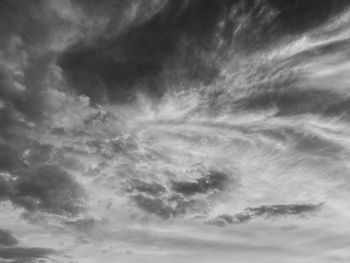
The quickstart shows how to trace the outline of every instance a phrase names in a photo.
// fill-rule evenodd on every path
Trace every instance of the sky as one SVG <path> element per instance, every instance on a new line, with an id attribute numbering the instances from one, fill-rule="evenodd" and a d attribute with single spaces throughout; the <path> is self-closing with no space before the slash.
<path id="1" fill-rule="evenodd" d="M 349 65 L 350 15 L 347 1 L 343 0 L 11 0 L 0 0 L 0 262 L 23 263 L 195 262 L 338 263 L 349 262 L 350 226 L 349 158 L 350 154 Z"/>

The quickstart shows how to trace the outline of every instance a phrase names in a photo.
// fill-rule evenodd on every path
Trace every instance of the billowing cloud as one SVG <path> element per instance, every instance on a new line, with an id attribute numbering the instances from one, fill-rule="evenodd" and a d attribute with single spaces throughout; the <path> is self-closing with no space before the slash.
<path id="1" fill-rule="evenodd" d="M 4 190 L 0 196 L 2 200 L 9 200 L 14 204 L 24 208 L 29 211 L 39 211 L 57 214 L 76 214 L 82 211 L 83 207 L 84 193 L 80 185 L 76 183 L 70 174 L 56 166 L 45 165 L 47 166 L 40 166 L 35 169 L 20 172 L 20 176 L 15 179 L 0 177 L 0 188 Z"/>
<path id="2" fill-rule="evenodd" d="M 58 214 L 67 213 L 75 214 L 82 210 L 82 189 L 73 179 L 68 173 L 54 166 L 43 166 L 27 174 L 20 177 L 16 183 L 16 189 L 14 195 L 13 201 L 29 210 L 38 210 L 46 211 Z"/>

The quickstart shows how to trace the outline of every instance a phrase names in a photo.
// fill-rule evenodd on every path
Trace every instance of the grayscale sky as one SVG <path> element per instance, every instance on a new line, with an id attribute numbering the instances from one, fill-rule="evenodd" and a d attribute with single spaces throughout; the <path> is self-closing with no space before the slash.
<path id="1" fill-rule="evenodd" d="M 0 0 L 0 262 L 13 263 L 233 263 L 350 263 L 350 45 L 350 2 L 342 0 Z"/>

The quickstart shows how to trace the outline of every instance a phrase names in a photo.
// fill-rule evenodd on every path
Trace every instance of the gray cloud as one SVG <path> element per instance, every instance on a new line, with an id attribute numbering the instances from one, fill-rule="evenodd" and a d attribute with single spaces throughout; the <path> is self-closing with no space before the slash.
<path id="1" fill-rule="evenodd" d="M 25 1 L 9 1 L 1 0 L 0 23 L 1 54 L 0 73 L 0 100 L 5 104 L 5 109 L 9 109 L 18 114 L 17 118 L 23 116 L 28 120 L 38 122 L 45 118 L 50 108 L 46 101 L 47 96 L 47 92 L 54 84 L 54 80 L 48 86 L 46 81 L 53 77 L 55 55 L 50 46 L 51 39 L 56 32 L 61 27 L 62 22 L 49 8 L 49 3 L 45 1 L 37 1 L 31 2 Z M 8 118 L 15 117 L 14 115 L 8 113 Z"/>
<path id="2" fill-rule="evenodd" d="M 8 231 L 1 229 L 0 230 L 0 246 L 14 246 L 18 244 L 18 240 Z"/>
<path id="3" fill-rule="evenodd" d="M 12 194 L 13 193 L 12 184 L 6 180 L 2 177 L 0 175 L 0 201 L 3 201 L 8 199 Z"/>
<path id="4" fill-rule="evenodd" d="M 76 182 L 74 180 L 71 175 L 57 166 L 49 165 L 44 165 L 36 168 L 19 171 L 19 175 L 15 180 L 13 177 L 7 178 L 0 176 L 0 201 L 9 200 L 14 204 L 24 208 L 29 211 L 39 211 L 60 214 L 73 215 L 82 211 L 84 206 L 84 192 L 80 185 Z"/>
<path id="5" fill-rule="evenodd" d="M 316 204 L 318 205 L 310 204 L 290 204 L 288 205 L 278 205 L 266 206 L 262 206 L 255 208 L 248 208 L 247 207 L 246 212 L 254 215 L 255 216 L 262 216 L 271 217 L 275 216 L 292 215 L 297 215 L 310 212 L 316 211 L 323 205 L 321 204 Z"/>
<path id="6" fill-rule="evenodd" d="M 146 195 L 138 194 L 131 197 L 137 207 L 148 213 L 156 215 L 164 219 L 168 219 L 172 217 L 182 216 L 187 213 L 199 211 L 203 212 L 207 210 L 209 205 L 209 201 L 206 201 L 198 199 L 184 199 L 182 196 L 176 195 L 157 197 L 151 197 Z"/>
<path id="7" fill-rule="evenodd" d="M 36 248 L 18 247 L 14 247 L 12 248 L 0 248 L 0 259 L 11 260 L 17 260 L 20 262 L 29 262 L 35 259 L 45 258 L 51 254 L 55 254 L 56 252 L 55 251 L 51 249 L 41 248 Z"/>
<path id="8" fill-rule="evenodd" d="M 154 196 L 158 196 L 166 192 L 166 188 L 160 184 L 159 184 L 155 182 L 146 182 L 139 180 L 135 179 L 128 185 L 126 191 L 128 192 L 132 192 L 148 194 Z"/>
<path id="9" fill-rule="evenodd" d="M 251 109 L 255 110 L 275 108 L 279 111 L 275 115 L 282 116 L 286 116 L 309 113 L 320 113 L 329 116 L 335 116 L 345 112 L 348 117 L 349 115 L 349 110 L 347 106 L 349 105 L 349 97 L 339 94 L 330 90 L 306 89 L 305 88 L 301 89 L 296 88 L 297 79 L 292 79 L 286 80 L 290 83 L 276 83 L 274 89 L 270 87 L 259 86 L 260 89 L 256 93 L 249 97 L 241 99 L 235 102 L 237 106 L 243 109 Z"/>
<path id="10" fill-rule="evenodd" d="M 93 40 L 83 40 L 67 49 L 59 58 L 59 64 L 65 72 L 69 81 L 78 92 L 87 95 L 95 102 L 99 102 L 107 100 L 122 103 L 129 101 L 139 91 L 146 92 L 154 97 L 162 96 L 166 90 L 167 83 L 178 84 L 184 81 L 209 84 L 219 76 L 220 66 L 226 58 L 225 54 L 228 48 L 234 47 L 239 52 L 247 52 L 265 47 L 278 40 L 285 35 L 298 33 L 325 21 L 334 14 L 342 10 L 349 2 L 342 0 L 333 0 L 326 3 L 312 0 L 307 2 L 298 0 L 288 1 L 265 0 L 261 1 L 255 0 L 248 1 L 234 0 L 221 1 L 217 0 L 168 0 L 160 4 L 156 1 L 150 1 L 147 5 L 133 0 L 129 6 L 125 1 L 97 1 L 78 2 L 93 17 L 98 17 L 103 14 L 108 23 Z M 137 3 L 138 10 L 147 10 L 136 12 L 132 19 L 134 23 L 120 31 L 117 25 L 125 24 L 120 21 L 121 15 L 114 15 L 119 13 L 128 12 L 130 5 Z M 143 13 L 150 13 L 153 15 L 140 15 Z"/>
<path id="11" fill-rule="evenodd" d="M 66 221 L 65 224 L 70 227 L 74 228 L 75 230 L 80 231 L 84 233 L 88 233 L 93 230 L 96 226 L 97 222 L 95 219 L 91 218 L 82 218 L 84 219 L 70 220 Z"/>
<path id="12" fill-rule="evenodd" d="M 51 249 L 34 247 L 23 247 L 17 246 L 19 242 L 10 232 L 2 229 L 0 229 L 0 259 L 1 263 L 3 258 L 7 262 L 21 262 L 32 262 L 33 260 L 45 258 L 51 254 L 55 254 L 57 252 Z"/>
<path id="13" fill-rule="evenodd" d="M 64 70 L 73 86 L 80 92 L 87 95 L 94 101 L 100 101 L 106 97 L 110 100 L 120 102 L 125 102 L 134 95 L 134 92 L 140 89 L 156 97 L 162 95 L 164 91 L 161 75 L 167 64 L 174 64 L 170 60 L 175 58 L 174 54 L 178 53 L 178 57 L 186 57 L 186 61 L 177 61 L 186 73 L 188 78 L 198 79 L 205 78 L 209 80 L 217 74 L 217 69 L 204 61 L 199 52 L 187 50 L 186 54 L 179 54 L 179 42 L 187 40 L 193 48 L 194 42 L 200 46 L 206 45 L 210 46 L 211 39 L 210 32 L 214 30 L 222 9 L 222 5 L 214 1 L 195 1 L 189 4 L 184 1 L 167 1 L 165 6 L 156 14 L 142 23 L 131 27 L 120 35 L 111 39 L 99 38 L 92 43 L 82 43 L 72 47 L 60 57 L 59 64 Z M 203 9 L 205 12 L 196 12 L 196 8 Z M 198 21 L 206 24 L 199 27 Z M 213 11 L 213 15 L 205 10 Z M 200 49 L 205 53 L 204 46 Z"/>
<path id="14" fill-rule="evenodd" d="M 202 213 L 208 210 L 215 198 L 213 199 L 215 193 L 219 193 L 228 188 L 231 182 L 229 176 L 219 171 L 210 170 L 207 174 L 193 182 L 169 182 L 170 187 L 154 182 L 146 182 L 138 179 L 129 181 L 125 186 L 125 190 L 129 195 L 135 205 L 142 210 L 148 213 L 156 215 L 164 219 L 167 219 L 173 217 L 182 216 L 188 213 Z"/>
<path id="15" fill-rule="evenodd" d="M 162 218 L 167 219 L 171 216 L 174 215 L 174 209 L 169 205 L 165 202 L 162 199 L 149 197 L 141 195 L 135 195 L 137 196 L 133 196 L 133 200 L 139 208 L 149 213 L 154 214 Z"/>
<path id="16" fill-rule="evenodd" d="M 237 224 L 246 223 L 255 218 L 260 217 L 267 218 L 265 219 L 284 216 L 295 215 L 297 216 L 311 213 L 319 210 L 323 204 L 316 204 L 318 205 L 310 204 L 290 204 L 288 205 L 280 205 L 262 206 L 254 208 L 246 208 L 243 212 L 233 215 L 225 214 L 217 217 L 208 221 L 208 223 L 213 225 L 224 226 L 230 224 Z"/>
<path id="17" fill-rule="evenodd" d="M 6 171 L 12 171 L 24 165 L 23 164 L 19 158 L 17 154 L 17 152 L 15 148 L 3 143 L 0 143 L 0 150 L 1 148 L 0 155 L 0 172 L 1 170 Z"/>
<path id="18" fill-rule="evenodd" d="M 206 175 L 198 179 L 194 182 L 172 182 L 172 188 L 174 192 L 180 193 L 187 196 L 188 195 L 201 194 L 206 193 L 210 191 L 219 191 L 224 189 L 227 184 L 228 180 L 229 182 L 229 177 L 225 174 L 221 172 L 212 170 Z"/>
<path id="19" fill-rule="evenodd" d="M 22 176 L 16 182 L 14 195 L 12 201 L 19 205 L 20 205 L 31 211 L 40 210 L 58 214 L 62 214 L 66 213 L 71 214 L 75 214 L 79 212 L 83 209 L 83 191 L 79 184 L 74 181 L 71 175 L 56 166 L 42 166 L 38 168 L 29 172 L 29 173 Z"/>
<path id="20" fill-rule="evenodd" d="M 258 45 L 269 40 L 269 33 L 275 33 L 276 24 L 287 32 L 296 32 L 326 20 L 333 14 L 342 10 L 348 3 L 343 0 L 333 0 L 326 3 L 315 1 L 304 2 L 299 0 L 287 1 L 266 0 L 262 1 L 248 1 L 230 0 L 226 1 L 210 0 L 128 1 L 51 1 L 17 1 L 1 0 L 0 5 L 0 47 L 2 51 L 0 67 L 0 101 L 4 106 L 0 111 L 0 119 L 5 126 L 15 124 L 20 118 L 13 113 L 25 116 L 25 120 L 39 122 L 48 117 L 52 110 L 52 103 L 47 103 L 50 90 L 62 92 L 66 86 L 62 76 L 58 76 L 61 68 L 74 89 L 96 101 L 105 96 L 112 101 L 127 101 L 137 89 L 147 91 L 155 96 L 161 96 L 164 91 L 164 77 L 182 80 L 209 83 L 219 75 L 219 67 L 218 62 L 222 60 L 222 43 L 229 44 L 234 41 L 237 48 L 241 44 L 247 50 L 251 44 Z M 241 25 L 243 17 L 247 24 Z M 165 75 L 170 70 L 171 74 Z"/>
<path id="21" fill-rule="evenodd" d="M 64 81 L 59 68 L 55 63 L 56 56 L 60 48 L 54 40 L 64 32 L 69 32 L 73 29 L 73 25 L 69 26 L 70 22 L 62 18 L 53 7 L 54 1 L 24 1 L 16 0 L 12 1 L 0 0 L 0 7 L 0 146 L 0 201 L 9 200 L 15 205 L 30 211 L 37 211 L 61 214 L 75 214 L 81 211 L 83 191 L 70 175 L 57 165 L 50 166 L 53 149 L 51 145 L 38 143 L 31 135 L 48 123 L 52 115 L 63 103 L 66 98 Z"/>

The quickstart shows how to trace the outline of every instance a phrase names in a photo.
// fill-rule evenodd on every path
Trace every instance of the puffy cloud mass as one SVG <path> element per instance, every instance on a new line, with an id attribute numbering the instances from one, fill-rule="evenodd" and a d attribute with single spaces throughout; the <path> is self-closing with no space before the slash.
<path id="1" fill-rule="evenodd" d="M 83 191 L 78 183 L 75 182 L 71 175 L 59 168 L 59 167 L 47 165 L 48 166 L 41 166 L 35 169 L 18 172 L 21 174 L 15 179 L 6 179 L 1 176 L 0 189 L 4 189 L 1 193 L 1 200 L 11 200 L 14 204 L 24 208 L 29 211 L 39 211 L 48 212 L 56 214 L 75 214 L 83 209 Z"/>

